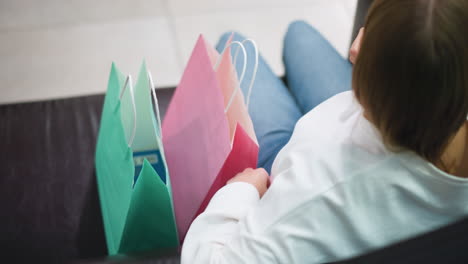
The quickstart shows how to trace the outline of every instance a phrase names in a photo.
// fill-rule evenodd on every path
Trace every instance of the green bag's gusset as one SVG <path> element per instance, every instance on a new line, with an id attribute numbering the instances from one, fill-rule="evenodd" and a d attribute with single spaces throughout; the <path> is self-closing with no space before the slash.
<path id="1" fill-rule="evenodd" d="M 155 117 L 151 100 L 149 76 L 144 62 L 132 97 L 132 89 L 124 89 L 125 79 L 113 63 L 110 75 L 102 113 L 95 158 L 98 188 L 108 251 L 109 255 L 139 252 L 164 248 L 173 248 L 179 246 L 173 207 L 170 179 L 165 160 L 161 137 L 160 126 Z"/>

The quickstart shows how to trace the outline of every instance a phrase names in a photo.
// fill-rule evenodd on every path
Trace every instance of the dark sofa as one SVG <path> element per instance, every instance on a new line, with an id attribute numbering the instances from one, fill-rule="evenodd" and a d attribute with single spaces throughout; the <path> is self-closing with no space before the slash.
<path id="1" fill-rule="evenodd" d="M 177 248 L 143 253 L 133 256 L 106 257 L 106 247 L 94 171 L 94 152 L 104 95 L 91 95 L 82 97 L 27 103 L 0 105 L 0 206 L 1 210 L 0 225 L 0 262 L 7 263 L 179 263 L 179 255 Z M 341 263 L 442 263 L 468 263 L 468 252 L 464 249 L 468 241 L 468 218 L 460 222 L 424 235 Z M 370 1 L 359 1 L 354 32 L 359 28 Z M 174 89 L 158 90 L 163 115 Z"/>

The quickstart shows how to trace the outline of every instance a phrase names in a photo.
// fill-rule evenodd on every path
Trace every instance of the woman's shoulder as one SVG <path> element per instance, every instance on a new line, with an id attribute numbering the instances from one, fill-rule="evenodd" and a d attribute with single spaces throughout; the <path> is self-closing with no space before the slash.
<path id="1" fill-rule="evenodd" d="M 340 137 L 341 132 L 345 132 L 351 129 L 355 121 L 362 114 L 362 109 L 355 99 L 352 91 L 348 91 L 336 95 L 327 100 L 304 115 L 296 124 L 292 138 L 292 139 L 303 140 L 310 140 L 316 138 L 322 140 L 325 138 Z"/>

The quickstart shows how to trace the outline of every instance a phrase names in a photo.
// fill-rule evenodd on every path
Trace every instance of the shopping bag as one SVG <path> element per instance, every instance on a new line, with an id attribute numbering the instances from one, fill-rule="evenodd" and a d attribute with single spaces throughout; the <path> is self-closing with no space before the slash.
<path id="1" fill-rule="evenodd" d="M 237 173 L 248 167 L 256 167 L 258 152 L 258 145 L 250 118 L 244 104 L 242 93 L 239 88 L 238 79 L 230 58 L 230 52 L 224 52 L 219 60 L 217 52 L 207 44 L 201 35 L 197 42 L 187 65 L 180 83 L 175 92 L 168 109 L 163 124 L 163 142 L 165 147 L 167 160 L 173 186 L 174 207 L 179 236 L 182 241 L 193 219 L 206 205 L 207 196 L 211 195 Z M 228 102 L 232 102 L 229 109 L 225 108 Z M 237 90 L 236 97 L 231 96 Z"/>
<path id="2" fill-rule="evenodd" d="M 171 183 L 167 167 L 161 138 L 160 123 L 156 120 L 151 99 L 150 89 L 153 93 L 155 102 L 157 102 L 154 92 L 151 78 L 143 63 L 134 91 L 131 78 L 125 79 L 113 63 L 111 70 L 103 108 L 96 150 L 95 162 L 98 188 L 104 226 L 109 255 L 120 253 L 130 253 L 161 248 L 178 247 L 178 241 L 172 199 Z"/>
<path id="3" fill-rule="evenodd" d="M 222 57 L 220 58 L 216 50 L 208 45 L 207 50 L 214 68 L 216 72 L 224 98 L 225 112 L 229 124 L 231 143 L 232 148 L 221 169 L 211 186 L 203 201 L 193 219 L 204 211 L 209 202 L 216 192 L 226 184 L 232 177 L 241 172 L 246 168 L 256 168 L 258 159 L 258 154 L 259 148 L 252 121 L 248 113 L 248 109 L 250 94 L 252 90 L 258 66 L 258 51 L 255 42 L 249 39 L 242 41 L 242 43 L 232 41 L 233 33 L 228 40 L 222 52 Z M 242 44 L 250 41 L 254 45 L 255 55 L 256 56 L 252 79 L 249 88 L 246 102 L 243 94 L 240 89 L 240 85 L 246 70 L 246 62 L 247 54 Z M 244 54 L 244 66 L 238 82 L 237 74 L 234 67 L 235 63 L 231 59 L 231 44 L 241 44 L 237 47 L 237 51 L 241 48 Z M 237 52 L 234 58 L 237 58 Z"/>

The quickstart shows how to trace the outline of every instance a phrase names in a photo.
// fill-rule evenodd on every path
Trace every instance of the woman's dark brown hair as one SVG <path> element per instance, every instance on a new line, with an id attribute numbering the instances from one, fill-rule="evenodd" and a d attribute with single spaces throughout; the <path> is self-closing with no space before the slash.
<path id="1" fill-rule="evenodd" d="M 353 71 L 353 89 L 357 99 L 363 106 L 370 120 L 380 131 L 388 146 L 412 150 L 429 161 L 439 164 L 443 152 L 453 137 L 465 122 L 468 112 L 468 0 L 375 0 L 366 19 L 364 36 Z"/>

